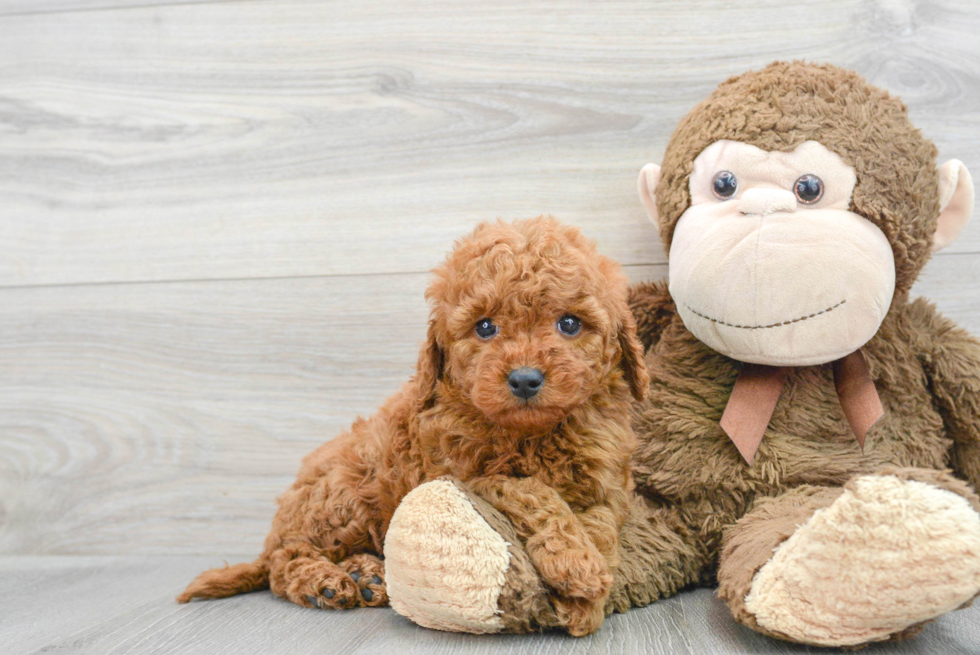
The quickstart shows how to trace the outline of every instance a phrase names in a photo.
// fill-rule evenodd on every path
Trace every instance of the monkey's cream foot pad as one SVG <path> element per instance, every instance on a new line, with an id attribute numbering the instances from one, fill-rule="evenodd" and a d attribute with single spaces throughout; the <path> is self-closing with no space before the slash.
<path id="1" fill-rule="evenodd" d="M 499 596 L 505 584 L 510 561 L 507 542 L 481 517 L 462 490 L 449 480 L 438 480 L 418 487 L 404 498 L 393 518 L 386 536 L 386 579 L 391 605 L 397 612 L 423 626 L 442 630 L 485 633 L 501 631 L 503 623 L 497 613 Z"/>
<path id="2" fill-rule="evenodd" d="M 980 516 L 963 496 L 927 483 L 883 475 L 856 478 L 830 507 L 818 511 L 775 551 L 771 559 L 756 573 L 745 606 L 755 617 L 760 626 L 802 642 L 826 646 L 847 646 L 882 640 L 964 605 L 980 592 Z"/>

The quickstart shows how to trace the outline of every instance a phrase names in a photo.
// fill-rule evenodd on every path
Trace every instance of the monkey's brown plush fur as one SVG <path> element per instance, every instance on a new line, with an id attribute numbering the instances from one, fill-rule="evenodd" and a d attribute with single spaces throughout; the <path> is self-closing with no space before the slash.
<path id="1" fill-rule="evenodd" d="M 635 444 L 628 418 L 631 393 L 641 399 L 648 386 L 642 351 L 627 303 L 627 282 L 615 263 L 599 255 L 579 231 L 546 217 L 522 222 L 482 224 L 452 252 L 426 293 L 432 308 L 427 341 L 420 354 L 416 376 L 369 420 L 357 420 L 349 431 L 307 455 L 294 485 L 282 496 L 264 551 L 255 562 L 203 572 L 177 600 L 223 597 L 269 586 L 274 593 L 306 607 L 341 608 L 387 604 L 382 556 L 385 533 L 398 502 L 418 484 L 448 474 L 464 481 L 513 523 L 528 555 L 553 592 L 558 621 L 576 635 L 590 632 L 599 626 L 619 555 L 619 532 L 633 491 L 628 462 Z M 525 401 L 508 387 L 508 373 L 520 367 L 535 367 L 545 374 L 540 392 Z M 558 332 L 556 321 L 569 313 L 582 320 L 581 333 L 571 336 Z M 482 340 L 473 328 L 483 318 L 492 318 L 498 334 Z"/>
<path id="2" fill-rule="evenodd" d="M 797 368 L 789 375 L 752 466 L 748 465 L 719 424 L 742 364 L 708 348 L 685 327 L 663 282 L 641 284 L 631 289 L 631 302 L 651 379 L 649 397 L 633 406 L 633 425 L 640 442 L 631 466 L 640 498 L 633 505 L 622 534 L 623 559 L 606 610 L 620 612 L 673 594 L 689 584 L 715 584 L 737 620 L 770 636 L 825 645 L 850 645 L 910 636 L 920 628 L 917 623 L 844 634 L 850 610 L 875 613 L 877 588 L 869 587 L 865 598 L 842 599 L 845 614 L 802 636 L 764 628 L 745 604 L 753 579 L 780 547 L 845 494 L 870 507 L 889 503 L 887 495 L 861 500 L 865 483 L 902 488 L 908 481 L 958 507 L 976 525 L 980 485 L 980 342 L 942 316 L 925 300 L 908 301 L 909 290 L 929 255 L 939 211 L 935 149 L 908 121 L 904 104 L 850 72 L 830 66 L 780 63 L 727 81 L 683 119 L 668 145 L 656 194 L 664 244 L 669 252 L 674 226 L 691 202 L 688 183 L 694 159 L 708 145 L 727 138 L 771 151 L 789 151 L 807 140 L 819 141 L 858 173 L 850 209 L 880 227 L 893 248 L 897 280 L 892 305 L 877 333 L 862 349 L 885 410 L 868 434 L 863 453 L 842 413 L 830 364 Z M 533 629 L 555 623 L 528 592 L 526 603 L 503 618 L 506 629 Z M 920 601 L 931 583 L 940 591 L 954 584 L 956 576 L 932 579 L 926 578 L 906 579 L 902 570 L 886 586 L 904 583 L 910 605 Z M 878 564 L 904 551 L 874 550 L 881 544 L 872 536 L 841 559 Z M 978 551 L 951 557 L 971 567 L 970 578 L 976 577 Z M 933 548 L 927 542 L 906 544 L 925 562 Z M 519 587 L 534 593 L 535 584 L 524 579 L 505 584 Z M 477 507 L 495 527 L 505 519 Z M 902 520 L 891 520 L 880 528 L 902 527 Z M 817 595 L 833 594 L 831 580 Z"/>

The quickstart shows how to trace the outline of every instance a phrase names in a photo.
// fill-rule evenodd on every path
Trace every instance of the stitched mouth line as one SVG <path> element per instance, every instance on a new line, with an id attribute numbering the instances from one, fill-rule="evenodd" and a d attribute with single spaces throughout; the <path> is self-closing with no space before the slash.
<path id="1" fill-rule="evenodd" d="M 788 325 L 799 322 L 830 312 L 844 304 L 845 304 L 846 298 L 838 303 L 821 311 L 789 320 L 766 325 L 743 325 L 733 324 L 710 317 L 703 314 L 692 308 L 685 303 L 686 308 L 698 316 L 718 324 L 740 329 L 747 329 L 751 330 L 771 328 Z"/>

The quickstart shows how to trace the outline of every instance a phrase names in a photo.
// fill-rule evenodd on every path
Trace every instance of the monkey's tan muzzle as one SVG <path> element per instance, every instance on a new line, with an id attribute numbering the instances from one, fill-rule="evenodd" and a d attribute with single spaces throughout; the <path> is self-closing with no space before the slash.
<path id="1" fill-rule="evenodd" d="M 792 212 L 796 210 L 797 203 L 795 195 L 791 192 L 783 189 L 753 188 L 745 191 L 737 202 L 737 207 L 739 212 L 746 215 L 764 215 L 777 212 Z"/>

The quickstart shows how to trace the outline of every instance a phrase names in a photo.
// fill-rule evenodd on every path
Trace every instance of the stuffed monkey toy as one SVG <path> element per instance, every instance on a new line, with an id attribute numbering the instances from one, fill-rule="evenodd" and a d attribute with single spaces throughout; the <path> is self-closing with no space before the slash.
<path id="1" fill-rule="evenodd" d="M 631 304 L 645 345 L 651 381 L 649 397 L 633 406 L 633 424 L 640 442 L 632 467 L 637 494 L 621 537 L 622 562 L 615 572 L 607 613 L 647 604 L 693 584 L 714 584 L 737 621 L 770 637 L 820 646 L 854 646 L 915 635 L 926 623 L 980 595 L 980 342 L 944 317 L 926 299 L 909 300 L 909 290 L 932 253 L 954 241 L 973 211 L 973 188 L 969 173 L 958 160 L 936 167 L 936 148 L 909 122 L 905 105 L 852 72 L 831 66 L 781 62 L 728 80 L 680 122 L 666 149 L 662 167 L 647 165 L 640 174 L 639 192 L 670 256 L 669 281 L 635 286 Z M 391 523 L 385 546 L 388 590 L 393 608 L 423 626 L 472 632 L 523 632 L 562 626 L 554 611 L 550 588 L 540 580 L 506 519 L 464 486 L 433 482 L 407 495 Z"/>

